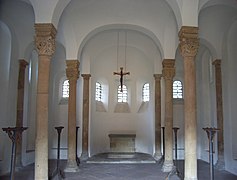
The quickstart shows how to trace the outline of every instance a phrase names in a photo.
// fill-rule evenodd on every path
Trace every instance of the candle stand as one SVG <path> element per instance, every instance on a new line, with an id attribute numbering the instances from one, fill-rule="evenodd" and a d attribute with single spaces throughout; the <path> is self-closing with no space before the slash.
<path id="1" fill-rule="evenodd" d="M 14 180 L 15 170 L 16 154 L 16 146 L 17 142 L 21 136 L 23 132 L 23 131 L 27 129 L 27 127 L 10 127 L 6 128 L 2 128 L 2 130 L 6 132 L 11 140 L 12 141 L 12 145 L 11 160 L 10 176 L 10 180 Z"/>
<path id="2" fill-rule="evenodd" d="M 207 128 L 203 128 L 203 130 L 205 130 L 207 134 L 209 142 L 209 155 L 210 171 L 210 180 L 214 180 L 214 173 L 213 158 L 213 139 L 217 131 L 219 131 L 219 129 L 215 128 L 210 127 L 212 128 L 205 127 Z"/>
<path id="3" fill-rule="evenodd" d="M 76 130 L 76 162 L 78 167 L 80 163 L 80 160 L 78 156 L 77 151 L 78 147 L 77 149 L 78 145 L 78 131 L 79 127 L 77 125 Z"/>
<path id="4" fill-rule="evenodd" d="M 56 175 L 58 175 L 58 179 L 64 179 L 65 177 L 64 172 L 60 169 L 59 165 L 60 161 L 60 140 L 62 129 L 65 127 L 60 126 L 59 127 L 55 127 L 56 131 L 57 130 L 58 135 L 58 139 L 57 154 L 57 163 L 56 168 L 53 173 L 49 178 L 49 179 L 53 179 Z"/>

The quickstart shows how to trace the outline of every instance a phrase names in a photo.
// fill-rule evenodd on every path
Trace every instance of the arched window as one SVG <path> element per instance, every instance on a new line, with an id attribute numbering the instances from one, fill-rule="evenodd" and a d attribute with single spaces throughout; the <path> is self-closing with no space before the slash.
<path id="1" fill-rule="evenodd" d="M 122 92 L 121 89 L 121 85 L 119 85 L 118 88 L 118 102 L 127 102 L 128 93 L 126 85 L 123 85 L 122 88 Z"/>
<path id="2" fill-rule="evenodd" d="M 174 98 L 178 99 L 183 98 L 183 89 L 182 82 L 178 80 L 177 80 L 173 82 L 173 98 Z"/>
<path id="3" fill-rule="evenodd" d="M 68 98 L 69 96 L 69 80 L 64 80 L 62 87 L 62 98 Z"/>
<path id="4" fill-rule="evenodd" d="M 149 100 L 149 94 L 150 96 L 149 89 L 149 83 L 145 83 L 143 86 L 142 93 L 142 101 L 144 102 L 148 102 Z"/>
<path id="5" fill-rule="evenodd" d="M 100 83 L 96 82 L 96 89 L 95 100 L 98 101 L 102 101 L 102 85 Z"/>

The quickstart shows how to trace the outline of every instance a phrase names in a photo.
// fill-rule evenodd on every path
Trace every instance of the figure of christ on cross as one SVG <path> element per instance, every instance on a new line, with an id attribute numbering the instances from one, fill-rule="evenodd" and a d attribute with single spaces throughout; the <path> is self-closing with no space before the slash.
<path id="1" fill-rule="evenodd" d="M 120 72 L 114 72 L 113 75 L 120 75 L 120 81 L 121 89 L 121 93 L 123 90 L 123 76 L 126 75 L 130 75 L 130 72 L 123 72 L 123 67 L 120 67 Z"/>

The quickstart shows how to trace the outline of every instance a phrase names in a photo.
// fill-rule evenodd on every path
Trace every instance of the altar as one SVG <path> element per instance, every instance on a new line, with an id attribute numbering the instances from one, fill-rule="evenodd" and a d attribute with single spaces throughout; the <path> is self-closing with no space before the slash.
<path id="1" fill-rule="evenodd" d="M 132 133 L 111 133 L 110 135 L 109 133 L 110 143 L 110 152 L 134 152 L 136 151 L 135 146 L 135 142 L 136 134 Z"/>

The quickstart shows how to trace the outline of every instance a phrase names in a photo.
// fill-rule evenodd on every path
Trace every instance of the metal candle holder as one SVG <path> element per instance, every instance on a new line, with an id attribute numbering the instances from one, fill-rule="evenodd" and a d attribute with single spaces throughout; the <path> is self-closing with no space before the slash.
<path id="1" fill-rule="evenodd" d="M 10 180 L 14 180 L 15 169 L 16 153 L 16 143 L 19 139 L 20 138 L 23 131 L 27 129 L 27 127 L 9 127 L 7 128 L 2 128 L 2 130 L 6 132 L 11 140 L 12 140 L 12 144 L 11 161 L 10 178 Z"/>
<path id="2" fill-rule="evenodd" d="M 163 160 L 165 156 L 165 127 L 161 127 L 162 129 L 162 134 L 163 148 Z"/>
<path id="3" fill-rule="evenodd" d="M 78 156 L 77 151 L 78 147 L 77 149 L 78 145 L 78 132 L 79 126 L 77 126 L 76 129 L 76 162 L 78 167 L 80 163 L 80 160 Z"/>
<path id="4" fill-rule="evenodd" d="M 207 127 L 202 129 L 205 130 L 207 134 L 209 142 L 209 153 L 210 169 L 210 180 L 214 180 L 214 173 L 213 158 L 213 139 L 217 131 L 221 130 L 213 127 L 208 128 L 210 127 Z"/>
<path id="5" fill-rule="evenodd" d="M 58 179 L 62 179 L 64 178 L 64 174 L 62 170 L 59 168 L 60 158 L 60 142 L 61 132 L 64 127 L 62 126 L 58 126 L 60 127 L 55 127 L 56 131 L 57 130 L 58 135 L 58 139 L 57 154 L 57 164 L 56 169 L 53 173 L 52 176 L 49 177 L 49 179 L 53 179 L 54 176 L 58 175 Z"/>

